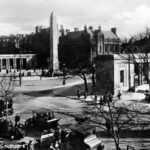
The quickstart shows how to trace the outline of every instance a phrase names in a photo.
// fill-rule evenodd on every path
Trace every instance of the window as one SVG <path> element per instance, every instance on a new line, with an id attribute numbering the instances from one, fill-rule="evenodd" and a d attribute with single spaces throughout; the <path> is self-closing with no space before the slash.
<path id="1" fill-rule="evenodd" d="M 120 82 L 124 82 L 124 70 L 121 70 L 120 73 Z"/>

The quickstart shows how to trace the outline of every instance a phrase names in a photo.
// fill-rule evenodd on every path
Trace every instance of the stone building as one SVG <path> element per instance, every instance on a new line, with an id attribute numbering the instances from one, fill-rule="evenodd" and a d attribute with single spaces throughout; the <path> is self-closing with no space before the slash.
<path id="1" fill-rule="evenodd" d="M 36 67 L 36 54 L 33 53 L 32 49 L 28 50 L 22 49 L 21 45 L 21 41 L 18 39 L 22 39 L 23 37 L 23 35 L 21 35 L 17 34 L 19 35 L 1 36 L 0 39 L 0 70 L 5 69 L 19 69 L 21 65 L 22 70 L 23 69 L 34 68 Z"/>
<path id="2" fill-rule="evenodd" d="M 12 54 L 1 54 L 0 57 L 0 69 L 20 69 L 20 65 L 21 65 L 21 69 L 25 69 L 32 68 L 36 65 L 36 57 L 35 59 L 36 55 L 34 54 L 14 54 L 16 55 Z"/>
<path id="3" fill-rule="evenodd" d="M 94 60 L 98 55 L 107 55 L 115 53 L 117 53 L 119 49 L 120 44 L 120 40 L 117 35 L 116 32 L 116 28 L 113 28 L 109 31 L 102 31 L 100 25 L 97 30 L 96 28 L 95 31 L 91 25 L 88 29 L 85 25 L 84 30 L 80 30 L 77 28 L 75 28 L 73 32 L 68 31 L 70 30 L 65 30 L 62 28 L 60 32 L 61 32 L 61 36 L 59 38 L 59 50 L 58 48 L 59 54 L 59 58 L 60 64 L 64 64 L 68 67 L 73 67 L 73 65 L 77 65 L 79 63 L 84 64 L 81 66 L 87 67 L 91 66 L 90 65 L 95 63 Z"/>
<path id="4" fill-rule="evenodd" d="M 99 87 L 100 92 L 105 93 L 110 92 L 114 94 L 117 94 L 118 90 L 124 91 L 129 89 L 129 86 L 132 87 L 134 86 L 134 64 L 129 64 L 124 62 L 126 62 L 126 60 L 123 60 L 121 56 L 118 54 L 112 54 L 110 55 L 100 55 L 97 57 L 97 61 L 98 67 L 96 73 L 96 77 L 97 83 L 101 86 Z M 130 65 L 130 68 L 129 66 Z"/>
<path id="5" fill-rule="evenodd" d="M 148 83 L 147 76 L 149 79 L 149 69 L 150 59 L 150 55 L 149 53 L 146 61 L 143 57 L 139 57 L 139 55 L 143 55 L 144 57 L 144 54 L 140 53 L 142 54 L 132 53 L 134 54 L 129 53 L 129 54 L 119 54 L 103 55 L 99 55 L 96 60 L 97 67 L 96 76 L 97 83 L 100 85 L 100 90 L 105 93 L 110 92 L 117 95 L 118 91 L 126 91 L 130 89 L 134 90 L 137 86 L 141 85 L 146 84 Z M 132 60 L 130 61 L 128 60 L 129 56 L 130 55 L 133 57 L 134 57 L 136 63 L 135 64 Z"/>

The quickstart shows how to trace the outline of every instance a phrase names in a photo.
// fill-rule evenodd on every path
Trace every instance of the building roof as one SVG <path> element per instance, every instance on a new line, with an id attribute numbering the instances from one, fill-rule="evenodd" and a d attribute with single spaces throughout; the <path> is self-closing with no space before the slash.
<path id="1" fill-rule="evenodd" d="M 104 33 L 104 38 L 107 39 L 118 39 L 118 37 L 111 31 L 102 31 L 103 35 Z"/>
<path id="2" fill-rule="evenodd" d="M 69 40 L 76 41 L 80 41 L 85 33 L 87 33 L 83 30 L 79 31 L 77 31 L 69 32 L 67 33 L 67 37 Z M 103 35 L 104 33 L 104 38 L 107 39 L 118 39 L 118 37 L 111 31 L 102 31 Z M 98 30 L 93 31 L 96 33 L 98 33 Z M 92 36 L 91 34 L 90 36 Z"/>
<path id="3" fill-rule="evenodd" d="M 81 40 L 82 36 L 84 32 L 83 29 L 82 31 L 68 32 L 67 34 L 67 38 L 74 41 L 75 40 L 76 41 Z"/>

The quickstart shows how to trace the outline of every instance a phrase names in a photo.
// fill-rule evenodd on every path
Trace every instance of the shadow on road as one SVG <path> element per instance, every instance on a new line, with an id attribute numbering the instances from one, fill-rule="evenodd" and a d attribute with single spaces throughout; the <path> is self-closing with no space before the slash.
<path id="1" fill-rule="evenodd" d="M 78 85 L 70 86 L 58 88 L 46 90 L 37 91 L 23 92 L 24 95 L 26 95 L 34 97 L 41 97 L 45 96 L 60 97 L 64 97 L 77 96 L 77 92 L 78 88 L 81 92 L 81 95 L 84 91 L 84 85 L 82 84 Z M 89 86 L 89 90 L 91 86 L 91 85 L 92 84 L 87 85 Z"/>
<path id="2" fill-rule="evenodd" d="M 150 129 L 147 129 L 142 131 L 140 130 L 130 130 L 122 131 L 121 135 L 120 133 L 120 138 L 149 138 L 150 136 Z M 105 138 L 112 138 L 111 135 L 104 131 L 99 131 L 98 134 L 100 137 Z"/>

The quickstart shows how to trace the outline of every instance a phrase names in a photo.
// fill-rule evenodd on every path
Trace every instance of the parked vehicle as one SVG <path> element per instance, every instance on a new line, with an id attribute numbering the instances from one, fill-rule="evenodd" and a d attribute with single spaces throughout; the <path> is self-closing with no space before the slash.
<path id="1" fill-rule="evenodd" d="M 68 128 L 63 129 L 61 135 L 61 140 L 64 144 L 66 146 L 65 149 L 67 150 L 68 145 L 70 146 L 72 150 L 88 150 L 86 149 L 92 150 L 99 149 L 97 150 L 102 150 L 104 149 L 104 145 L 100 139 L 96 135 L 91 132 L 93 132 L 93 128 L 84 124 L 80 125 L 75 125 L 71 126 Z M 77 143 L 79 144 L 76 144 Z"/>
<path id="2" fill-rule="evenodd" d="M 40 131 L 41 132 L 45 131 L 43 130 L 48 130 L 52 129 L 56 130 L 56 127 L 57 129 L 59 119 L 55 117 L 53 112 L 52 111 L 46 112 L 41 112 L 33 111 L 33 115 L 32 118 L 30 118 L 25 121 L 25 125 L 26 129 L 36 129 Z"/>

